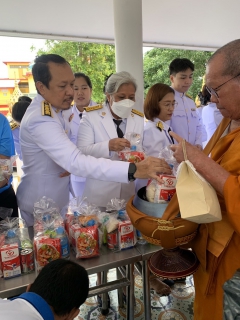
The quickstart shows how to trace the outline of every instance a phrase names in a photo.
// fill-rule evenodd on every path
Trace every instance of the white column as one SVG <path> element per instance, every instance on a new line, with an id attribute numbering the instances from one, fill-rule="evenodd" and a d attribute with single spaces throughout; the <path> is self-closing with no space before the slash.
<path id="1" fill-rule="evenodd" d="M 143 94 L 144 90 L 143 73 L 143 61 L 142 38 L 142 0 L 113 0 L 114 21 L 115 33 L 116 66 L 117 72 L 123 71 L 127 71 L 133 75 L 137 82 L 138 88 L 136 98 L 136 107 L 138 110 L 143 111 Z"/>

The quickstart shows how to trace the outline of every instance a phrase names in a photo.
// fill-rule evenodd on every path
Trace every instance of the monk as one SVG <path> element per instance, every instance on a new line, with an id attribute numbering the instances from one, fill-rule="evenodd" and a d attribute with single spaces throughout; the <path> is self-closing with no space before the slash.
<path id="1" fill-rule="evenodd" d="M 219 320 L 223 318 L 223 284 L 232 277 L 238 268 L 240 268 L 240 58 L 240 39 L 238 39 L 226 44 L 215 52 L 207 63 L 206 76 L 206 86 L 211 95 L 211 101 L 215 103 L 222 114 L 224 118 L 203 152 L 197 148 L 187 143 L 187 157 L 194 165 L 196 169 L 216 190 L 220 204 L 222 213 L 222 221 L 200 225 L 198 234 L 192 246 L 200 262 L 200 266 L 194 277 L 195 289 L 194 320 Z M 183 156 L 181 138 L 172 132 L 172 137 L 180 143 L 171 147 L 174 153 L 174 155 L 178 162 L 183 161 Z"/>

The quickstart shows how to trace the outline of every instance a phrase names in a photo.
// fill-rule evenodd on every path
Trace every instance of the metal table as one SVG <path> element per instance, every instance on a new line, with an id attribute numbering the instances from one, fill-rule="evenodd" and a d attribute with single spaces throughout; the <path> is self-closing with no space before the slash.
<path id="1" fill-rule="evenodd" d="M 142 244 L 137 244 L 136 248 L 139 252 L 141 254 L 142 266 L 142 275 L 143 289 L 144 309 L 145 319 L 151 319 L 151 304 L 150 289 L 149 276 L 150 272 L 148 266 L 148 261 L 152 254 L 162 249 L 162 247 L 147 243 L 147 244 L 140 245 Z"/>
<path id="2" fill-rule="evenodd" d="M 70 259 L 82 265 L 87 271 L 89 275 L 100 272 L 102 273 L 103 283 L 99 286 L 90 288 L 89 297 L 100 293 L 104 294 L 102 310 L 107 310 L 107 292 L 113 290 L 118 289 L 127 285 L 127 319 L 134 319 L 134 278 L 133 274 L 134 268 L 134 263 L 141 261 L 142 255 L 136 247 L 118 252 L 109 251 L 106 246 L 102 246 L 100 256 L 89 259 L 76 259 L 71 252 Z M 36 272 L 6 280 L 0 278 L 0 298 L 6 298 L 18 295 L 26 291 L 28 284 L 32 283 L 37 276 Z M 126 266 L 127 270 L 125 279 L 124 278 L 107 283 L 107 271 L 112 268 L 116 268 Z"/>

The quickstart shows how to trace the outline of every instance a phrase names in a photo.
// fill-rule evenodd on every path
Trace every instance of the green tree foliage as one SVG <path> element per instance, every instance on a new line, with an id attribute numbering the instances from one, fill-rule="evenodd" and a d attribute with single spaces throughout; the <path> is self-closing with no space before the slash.
<path id="1" fill-rule="evenodd" d="M 45 48 L 38 50 L 37 55 L 54 53 L 63 56 L 70 64 L 74 73 L 77 72 L 82 72 L 89 76 L 91 80 L 93 87 L 92 99 L 99 103 L 103 102 L 105 98 L 103 92 L 103 87 L 105 80 L 106 76 L 110 74 L 115 72 L 115 48 L 113 45 L 109 45 L 92 43 L 85 43 L 65 41 L 47 40 L 46 39 Z"/>
<path id="2" fill-rule="evenodd" d="M 154 48 L 146 53 L 144 57 L 144 84 L 145 94 L 152 85 L 158 82 L 164 83 L 170 85 L 169 72 L 169 63 L 176 58 L 187 58 L 193 62 L 195 66 L 194 76 L 193 83 L 188 92 L 191 96 L 195 99 L 202 86 L 203 77 L 205 73 L 206 63 L 212 54 L 212 52 L 200 51 L 184 50 L 168 49 Z"/>

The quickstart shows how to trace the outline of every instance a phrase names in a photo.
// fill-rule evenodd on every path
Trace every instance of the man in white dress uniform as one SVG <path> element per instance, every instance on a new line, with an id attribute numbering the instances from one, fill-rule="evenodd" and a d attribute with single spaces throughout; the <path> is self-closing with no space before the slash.
<path id="1" fill-rule="evenodd" d="M 70 128 L 69 116 L 71 112 L 70 107 L 73 100 L 73 95 L 74 75 L 68 62 L 60 56 L 53 54 L 38 56 L 32 69 L 33 75 L 38 94 L 26 111 L 20 127 L 20 141 L 24 166 L 23 167 L 24 174 L 17 191 L 17 198 L 22 217 L 24 218 L 28 226 L 33 226 L 33 209 L 34 203 L 42 197 L 46 196 L 52 199 L 56 202 L 60 209 L 68 203 L 69 197 L 69 184 L 70 180 L 69 176 L 62 176 L 65 171 L 84 177 L 94 178 L 100 180 L 127 183 L 138 178 L 144 178 L 153 177 L 158 179 L 156 173 L 161 172 L 172 173 L 165 161 L 151 157 L 137 164 L 130 164 L 126 162 L 119 162 L 106 159 L 96 159 L 90 156 L 84 156 L 80 151 L 70 140 L 68 136 Z"/>

